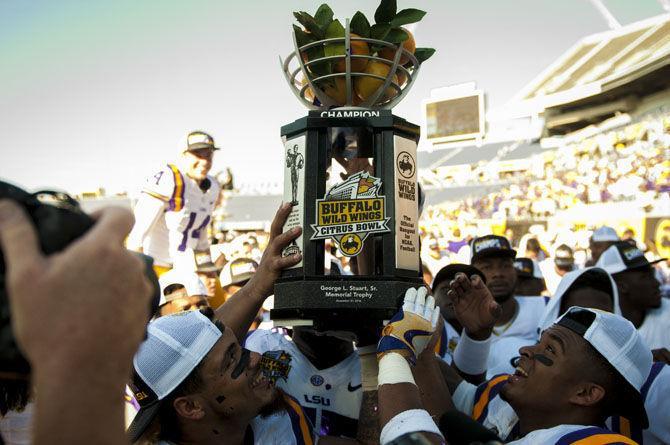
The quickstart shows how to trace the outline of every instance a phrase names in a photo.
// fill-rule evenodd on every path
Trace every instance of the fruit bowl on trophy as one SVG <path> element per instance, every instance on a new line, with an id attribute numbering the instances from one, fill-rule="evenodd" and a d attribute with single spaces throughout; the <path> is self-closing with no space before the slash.
<path id="1" fill-rule="evenodd" d="M 425 12 L 417 10 L 404 10 L 396 14 L 394 5 L 389 23 L 380 23 L 370 26 L 366 18 L 359 11 L 351 20 L 347 19 L 344 26 L 337 20 L 332 20 L 332 11 L 325 5 L 321 5 L 314 18 L 303 11 L 294 14 L 303 27 L 293 26 L 294 51 L 284 60 L 280 60 L 285 77 L 291 89 L 298 99 L 310 109 L 320 110 L 338 107 L 353 107 L 391 109 L 402 100 L 409 91 L 418 74 L 421 63 L 431 56 L 435 50 L 428 48 L 417 48 L 412 33 L 398 25 L 420 20 Z M 379 10 L 385 8 L 384 0 Z"/>

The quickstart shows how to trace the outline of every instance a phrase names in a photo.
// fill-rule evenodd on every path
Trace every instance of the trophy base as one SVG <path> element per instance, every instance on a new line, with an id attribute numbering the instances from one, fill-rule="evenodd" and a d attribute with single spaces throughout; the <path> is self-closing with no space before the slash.
<path id="1" fill-rule="evenodd" d="M 278 325 L 298 319 L 313 323 L 316 328 L 346 330 L 360 327 L 362 322 L 367 324 L 372 320 L 388 320 L 395 314 L 402 303 L 406 290 L 411 287 L 417 287 L 423 285 L 421 278 L 410 278 L 402 279 L 396 278 L 349 276 L 328 276 L 312 280 L 278 280 L 275 286 L 274 308 L 270 312 L 271 319 Z"/>

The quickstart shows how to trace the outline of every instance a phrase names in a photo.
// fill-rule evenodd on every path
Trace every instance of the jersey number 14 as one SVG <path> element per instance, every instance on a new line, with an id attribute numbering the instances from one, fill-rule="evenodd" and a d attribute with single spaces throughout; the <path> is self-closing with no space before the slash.
<path id="1" fill-rule="evenodd" d="M 197 215 L 196 211 L 189 214 L 189 219 L 186 227 L 182 232 L 182 240 L 178 248 L 179 251 L 184 251 L 187 247 L 189 236 L 193 239 L 199 239 L 201 235 L 202 230 L 206 227 L 210 220 L 209 214 L 196 229 L 191 230 L 194 226 Z"/>

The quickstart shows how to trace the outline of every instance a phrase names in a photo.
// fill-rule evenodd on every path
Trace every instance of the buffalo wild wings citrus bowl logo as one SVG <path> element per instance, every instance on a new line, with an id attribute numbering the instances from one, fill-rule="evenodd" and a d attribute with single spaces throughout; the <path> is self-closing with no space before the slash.
<path id="1" fill-rule="evenodd" d="M 343 182 L 332 187 L 323 199 L 317 200 L 316 223 L 311 225 L 314 232 L 310 240 L 326 239 L 331 238 L 336 241 L 342 254 L 349 257 L 359 255 L 366 237 L 372 233 L 380 233 L 390 231 L 387 225 L 390 218 L 385 217 L 385 197 L 378 195 L 382 184 L 380 179 L 372 176 L 366 172 L 358 172 Z"/>

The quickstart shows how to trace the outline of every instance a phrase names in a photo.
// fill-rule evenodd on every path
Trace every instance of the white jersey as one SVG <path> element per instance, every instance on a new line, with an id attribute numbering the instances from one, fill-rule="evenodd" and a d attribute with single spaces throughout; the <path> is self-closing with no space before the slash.
<path id="1" fill-rule="evenodd" d="M 285 395 L 286 410 L 266 417 L 258 416 L 252 420 L 250 424 L 253 435 L 253 443 L 257 445 L 273 444 L 280 445 L 312 445 L 315 441 L 314 431 L 311 423 L 307 417 L 304 410 L 298 402 L 289 396 Z M 222 444 L 227 442 L 222 441 Z"/>
<path id="2" fill-rule="evenodd" d="M 188 249 L 197 250 L 205 250 L 209 248 L 209 241 L 207 237 L 207 228 L 220 193 L 220 186 L 214 177 L 208 176 L 205 180 L 210 184 L 204 191 L 194 179 L 181 173 L 175 165 L 167 164 L 165 168 L 147 178 L 140 197 L 135 207 L 135 215 L 136 221 L 127 241 L 128 248 L 136 250 L 141 247 L 144 253 L 153 257 L 157 266 L 171 267 L 177 257 Z"/>
<path id="3" fill-rule="evenodd" d="M 316 369 L 300 351 L 290 338 L 278 330 L 256 330 L 247 337 L 245 347 L 250 350 L 262 354 L 269 351 L 284 351 L 290 358 L 288 375 L 286 379 L 278 379 L 276 385 L 300 403 L 318 436 L 328 435 L 343 436 L 356 438 L 357 424 L 363 394 L 361 382 L 360 360 L 355 352 L 333 367 L 321 370 Z"/>
<path id="4" fill-rule="evenodd" d="M 527 297 L 515 296 L 518 305 L 516 315 L 508 326 L 495 327 L 491 339 L 491 346 L 487 366 L 487 377 L 503 373 L 512 373 L 514 370 L 509 361 L 518 355 L 519 347 L 535 344 L 537 339 L 537 327 L 543 316 L 548 298 L 533 296 Z"/>
<path id="5" fill-rule="evenodd" d="M 578 425 L 560 425 L 550 428 L 532 431 L 523 437 L 519 437 L 519 419 L 511 406 L 500 397 L 500 390 L 506 383 L 510 375 L 500 375 L 477 386 L 464 381 L 458 386 L 453 396 L 454 406 L 460 411 L 470 416 L 478 422 L 498 435 L 505 443 L 519 445 L 548 445 L 553 444 L 560 445 L 581 444 L 585 443 L 602 445 L 611 444 L 634 444 L 628 438 L 606 429 L 594 426 Z"/>
<path id="6" fill-rule="evenodd" d="M 670 299 L 662 298 L 660 307 L 648 311 L 644 320 L 638 331 L 650 349 L 654 349 L 665 348 L 670 349 Z"/>
<path id="7" fill-rule="evenodd" d="M 654 362 L 650 374 L 641 389 L 641 393 L 649 421 L 649 428 L 642 430 L 641 425 L 635 425 L 620 417 L 616 416 L 607 421 L 612 430 L 625 435 L 645 445 L 661 445 L 670 443 L 670 396 L 670 366 L 660 362 Z"/>

